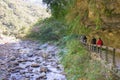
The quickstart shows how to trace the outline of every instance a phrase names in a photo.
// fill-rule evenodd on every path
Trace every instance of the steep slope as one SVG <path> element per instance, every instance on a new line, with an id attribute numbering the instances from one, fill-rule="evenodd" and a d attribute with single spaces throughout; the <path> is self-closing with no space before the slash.
<path id="1" fill-rule="evenodd" d="M 6 34 L 10 35 L 11 34 L 20 34 L 18 33 L 20 30 L 24 30 L 27 27 L 32 25 L 33 24 L 37 21 L 39 20 L 37 19 L 43 19 L 50 16 L 50 14 L 46 12 L 45 8 L 39 6 L 34 4 L 35 5 L 31 4 L 29 4 L 31 3 L 24 0 L 0 0 L 0 28 L 1 28 L 0 32 Z"/>
<path id="2" fill-rule="evenodd" d="M 90 28 L 91 30 L 91 34 L 90 32 L 88 36 L 89 40 L 90 43 L 90 41 L 92 36 L 94 36 L 98 38 L 99 37 L 101 37 L 104 41 L 104 45 L 111 46 L 116 48 L 120 48 L 120 36 L 119 38 L 120 30 L 120 0 L 76 0 L 76 1 L 73 7 L 70 8 L 68 13 L 66 17 L 67 20 L 69 24 L 73 24 L 74 21 L 75 23 L 73 32 L 74 30 L 74 32 L 78 32 L 82 29 L 80 28 L 83 27 Z"/>
<path id="3" fill-rule="evenodd" d="M 76 0 L 76 3 L 75 1 L 74 7 L 72 7 L 69 11 L 67 18 L 70 18 L 70 20 L 78 16 L 80 16 L 80 20 L 81 24 L 83 24 L 88 27 L 93 26 L 109 27 L 119 27 L 120 29 L 120 1 L 118 0 Z"/>

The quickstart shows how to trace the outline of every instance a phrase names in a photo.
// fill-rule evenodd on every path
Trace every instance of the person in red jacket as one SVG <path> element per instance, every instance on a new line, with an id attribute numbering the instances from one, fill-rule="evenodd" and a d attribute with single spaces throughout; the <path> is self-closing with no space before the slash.
<path id="1" fill-rule="evenodd" d="M 96 46 L 102 46 L 103 44 L 103 42 L 101 38 L 98 39 L 96 44 L 98 45 Z"/>
<path id="2" fill-rule="evenodd" d="M 96 44 L 98 47 L 98 53 L 100 53 L 100 48 L 103 44 L 103 42 L 101 38 L 99 38 L 96 43 Z"/>

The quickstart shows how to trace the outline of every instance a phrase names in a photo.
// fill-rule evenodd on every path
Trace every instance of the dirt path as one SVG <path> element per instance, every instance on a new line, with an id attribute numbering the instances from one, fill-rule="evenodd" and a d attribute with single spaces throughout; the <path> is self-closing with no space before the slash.
<path id="1" fill-rule="evenodd" d="M 59 60 L 57 56 L 57 54 L 59 50 L 56 46 L 53 45 L 48 43 L 44 44 L 40 44 L 39 42 L 35 41 L 24 41 L 17 39 L 13 38 L 15 37 L 10 37 L 2 36 L 2 38 L 0 40 L 0 80 L 66 80 L 65 73 L 64 75 L 64 70 L 62 66 L 59 62 Z"/>

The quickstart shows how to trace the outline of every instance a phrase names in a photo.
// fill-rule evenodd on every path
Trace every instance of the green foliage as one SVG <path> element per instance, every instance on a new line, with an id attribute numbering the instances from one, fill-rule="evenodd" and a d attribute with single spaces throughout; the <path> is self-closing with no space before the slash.
<path id="1" fill-rule="evenodd" d="M 41 7 L 39 7 L 35 5 L 31 4 L 28 1 L 28 3 L 22 0 L 17 1 L 13 0 L 0 0 L 0 27 L 2 27 L 4 28 L 1 28 L 1 32 L 6 35 L 14 35 L 18 37 L 19 36 L 21 37 L 27 33 L 27 29 L 32 25 L 40 18 L 41 19 L 45 19 L 43 18 L 51 16 L 46 12 L 46 10 Z M 41 16 L 42 15 L 44 16 Z"/>
<path id="2" fill-rule="evenodd" d="M 68 40 L 65 47 L 63 48 L 59 54 L 61 57 L 61 61 L 64 66 L 65 70 L 65 71 L 67 74 L 67 80 L 83 80 L 81 79 L 86 80 L 111 80 L 111 78 L 108 74 L 107 77 L 106 79 L 105 75 L 109 73 L 108 72 L 108 70 L 104 68 L 99 61 L 95 61 L 90 59 L 90 56 L 84 47 L 80 44 L 79 40 L 75 39 L 76 38 L 72 38 Z"/>
<path id="3" fill-rule="evenodd" d="M 95 19 L 94 23 L 95 21 L 96 26 L 96 30 L 100 29 L 101 27 L 101 18 L 100 20 L 99 16 Z"/>
<path id="4" fill-rule="evenodd" d="M 86 74 L 84 73 L 85 67 L 87 65 L 83 65 L 87 62 L 88 58 L 89 60 L 88 55 L 85 49 L 81 46 L 79 41 L 74 39 L 73 39 L 69 41 L 68 41 L 66 45 L 67 51 L 67 53 L 66 51 L 62 57 L 62 60 L 61 61 L 63 64 L 65 68 L 66 73 L 67 71 L 67 76 L 68 80 L 78 80 L 78 78 L 82 77 Z"/>
<path id="5" fill-rule="evenodd" d="M 47 4 L 49 9 L 51 10 L 52 16 L 56 18 L 57 19 L 64 20 L 65 15 L 68 13 L 68 9 L 74 4 L 75 0 L 43 0 L 43 2 Z"/>
<path id="6" fill-rule="evenodd" d="M 114 9 L 110 9 L 112 10 L 105 8 L 104 13 L 107 15 L 105 16 L 111 17 L 112 15 L 112 11 L 113 13 Z"/>
<path id="7" fill-rule="evenodd" d="M 81 36 L 76 34 L 70 34 L 72 35 L 67 35 L 61 38 L 58 43 L 60 47 L 64 47 L 67 43 L 68 42 L 72 40 L 73 39 L 77 39 Z"/>
<path id="8" fill-rule="evenodd" d="M 80 34 L 78 35 L 83 34 L 88 34 L 90 32 L 90 28 L 89 28 L 79 22 L 81 22 L 81 16 L 79 16 L 81 15 L 77 16 L 74 18 L 75 19 L 71 21 L 68 28 L 68 33 L 76 34 Z"/>
<path id="9" fill-rule="evenodd" d="M 49 18 L 47 19 L 46 19 L 42 21 L 41 21 L 34 25 L 34 27 L 30 30 L 32 31 L 28 36 L 28 37 L 32 37 L 33 38 L 38 39 L 44 42 L 49 41 L 57 41 L 64 36 L 65 36 L 65 32 L 66 28 L 64 24 L 60 22 L 53 18 Z"/>

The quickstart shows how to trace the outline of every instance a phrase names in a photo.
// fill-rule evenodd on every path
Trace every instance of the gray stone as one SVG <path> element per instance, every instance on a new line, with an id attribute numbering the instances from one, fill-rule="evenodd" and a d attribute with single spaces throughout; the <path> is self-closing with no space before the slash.
<path id="1" fill-rule="evenodd" d="M 49 55 L 45 53 L 42 53 L 42 57 L 44 58 L 48 58 Z"/>
<path id="2" fill-rule="evenodd" d="M 16 57 L 11 57 L 10 61 L 15 61 L 16 59 Z"/>
<path id="3" fill-rule="evenodd" d="M 19 63 L 28 61 L 24 59 L 20 59 L 22 60 L 18 60 Z"/>
<path id="4" fill-rule="evenodd" d="M 45 79 L 47 78 L 45 73 L 43 73 L 45 72 L 41 73 L 39 77 L 37 78 L 36 79 L 36 80 L 40 80 Z"/>
<path id="5" fill-rule="evenodd" d="M 35 63 L 30 66 L 36 68 L 40 66 L 41 65 Z"/>
<path id="6" fill-rule="evenodd" d="M 32 57 L 33 55 L 33 53 L 28 53 L 27 55 L 28 57 Z"/>
<path id="7" fill-rule="evenodd" d="M 40 72 L 47 72 L 48 70 L 48 68 L 46 67 L 41 67 L 40 70 Z"/>

